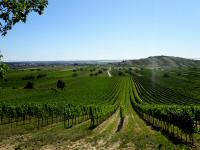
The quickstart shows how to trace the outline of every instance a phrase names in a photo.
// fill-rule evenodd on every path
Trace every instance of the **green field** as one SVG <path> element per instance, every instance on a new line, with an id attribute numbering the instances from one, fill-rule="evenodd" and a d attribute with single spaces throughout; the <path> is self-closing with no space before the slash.
<path id="1" fill-rule="evenodd" d="M 6 148 L 9 149 L 102 149 L 185 149 L 197 149 L 200 142 L 199 134 L 198 133 L 200 128 L 199 124 L 200 120 L 199 114 L 200 108 L 198 105 L 200 102 L 199 98 L 198 77 L 200 74 L 200 70 L 194 68 L 186 69 L 162 70 L 150 70 L 146 69 L 138 70 L 127 68 L 123 68 L 113 67 L 111 73 L 113 77 L 109 77 L 107 71 L 110 67 L 92 66 L 77 67 L 44 68 L 36 69 L 10 70 L 5 79 L 0 81 L 0 149 Z M 57 88 L 57 81 L 62 79 L 65 83 L 64 89 Z M 26 89 L 24 88 L 29 81 L 35 85 L 32 89 Z"/>

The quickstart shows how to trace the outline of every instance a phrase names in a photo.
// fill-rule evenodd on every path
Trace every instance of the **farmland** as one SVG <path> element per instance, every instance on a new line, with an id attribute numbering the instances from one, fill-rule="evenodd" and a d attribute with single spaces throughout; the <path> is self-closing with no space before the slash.
<path id="1" fill-rule="evenodd" d="M 198 106 L 200 102 L 198 95 L 198 83 L 191 84 L 191 81 L 197 81 L 200 70 L 192 68 L 188 69 L 158 70 L 143 69 L 139 70 L 127 68 L 122 68 L 106 66 L 84 66 L 80 67 L 69 67 L 25 69 L 10 70 L 5 79 L 0 81 L 0 113 L 1 117 L 0 124 L 0 148 L 15 149 L 95 149 L 192 149 L 198 148 L 199 140 L 200 139 L 198 133 L 200 120 L 199 115 L 200 110 Z M 65 83 L 65 88 L 58 88 L 57 83 L 58 79 Z M 27 82 L 32 82 L 33 88 L 27 88 Z M 192 92 L 187 92 L 189 88 L 193 88 Z M 177 79 L 178 75 L 182 77 Z"/>

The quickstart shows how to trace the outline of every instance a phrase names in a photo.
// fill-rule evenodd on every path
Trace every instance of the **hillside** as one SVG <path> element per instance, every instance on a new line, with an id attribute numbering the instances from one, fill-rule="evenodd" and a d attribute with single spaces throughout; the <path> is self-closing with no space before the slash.
<path id="1" fill-rule="evenodd" d="M 144 59 L 130 60 L 122 62 L 123 65 L 128 65 L 140 67 L 151 68 L 169 68 L 186 67 L 198 67 L 200 64 L 200 60 L 195 60 L 182 58 L 178 57 L 168 56 L 152 56 L 154 57 L 149 57 Z"/>

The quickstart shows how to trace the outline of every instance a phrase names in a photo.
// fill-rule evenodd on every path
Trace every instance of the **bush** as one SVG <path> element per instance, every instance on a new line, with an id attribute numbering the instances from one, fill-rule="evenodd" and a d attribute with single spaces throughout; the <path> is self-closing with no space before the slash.
<path id="1" fill-rule="evenodd" d="M 91 73 L 90 72 L 90 76 L 93 76 L 95 74 Z"/>
<path id="2" fill-rule="evenodd" d="M 119 76 L 123 76 L 125 74 L 121 71 L 119 71 L 118 74 Z"/>
<path id="3" fill-rule="evenodd" d="M 103 73 L 102 70 L 99 70 L 98 73 L 101 74 Z"/>
<path id="4" fill-rule="evenodd" d="M 3 79 L 3 72 L 0 71 L 0 79 Z"/>
<path id="5" fill-rule="evenodd" d="M 165 78 L 168 78 L 169 76 L 170 75 L 166 73 L 162 76 Z"/>
<path id="6" fill-rule="evenodd" d="M 5 82 L 8 82 L 8 79 L 4 79 Z"/>
<path id="7" fill-rule="evenodd" d="M 57 88 L 59 88 L 63 90 L 65 86 L 65 82 L 62 80 L 58 80 L 57 83 Z"/>
<path id="8" fill-rule="evenodd" d="M 24 88 L 25 89 L 33 89 L 34 87 L 34 83 L 29 81 L 30 82 L 27 82 Z"/>
<path id="9" fill-rule="evenodd" d="M 33 75 L 28 75 L 24 77 L 22 77 L 22 80 L 31 80 L 35 79 L 35 76 Z"/>
<path id="10" fill-rule="evenodd" d="M 43 73 L 39 74 L 38 73 L 37 78 L 43 78 L 47 76 L 47 74 L 41 74 Z"/>
<path id="11" fill-rule="evenodd" d="M 77 73 L 73 73 L 72 76 L 73 77 L 77 77 L 79 75 Z"/>
<path id="12" fill-rule="evenodd" d="M 73 69 L 73 72 L 77 72 L 77 70 L 75 69 Z"/>

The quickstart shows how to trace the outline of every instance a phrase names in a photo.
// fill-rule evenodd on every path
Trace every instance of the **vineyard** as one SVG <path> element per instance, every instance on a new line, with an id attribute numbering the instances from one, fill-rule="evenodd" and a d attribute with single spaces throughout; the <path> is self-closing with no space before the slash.
<path id="1" fill-rule="evenodd" d="M 111 71 L 112 76 L 107 74 L 107 69 L 101 68 L 83 67 L 85 68 L 71 68 L 65 69 L 61 68 L 57 69 L 24 70 L 12 71 L 7 75 L 7 81 L 0 81 L 1 86 L 0 93 L 1 97 L 0 102 L 0 149 L 6 148 L 9 149 L 49 149 L 56 149 L 119 149 L 178 149 L 191 148 L 198 145 L 198 133 L 200 130 L 200 113 L 199 100 L 167 87 L 151 82 L 146 78 L 125 71 L 123 76 L 117 74 L 118 70 Z M 33 89 L 24 89 L 27 79 L 35 84 Z M 65 88 L 61 89 L 56 87 L 56 82 L 61 79 L 65 84 Z M 95 72 L 99 74 L 94 76 Z"/>
<path id="2" fill-rule="evenodd" d="M 183 142 L 194 144 L 194 134 L 199 132 L 199 123 L 200 119 L 199 117 L 200 111 L 199 100 L 186 96 L 179 92 L 177 92 L 169 88 L 163 87 L 155 83 L 153 83 L 149 80 L 143 77 L 134 76 L 132 78 L 133 90 L 134 96 L 130 99 L 132 99 L 132 104 L 135 109 L 140 116 L 148 123 L 152 125 L 153 127 L 158 128 L 167 134 Z"/>
<path id="3" fill-rule="evenodd" d="M 71 79 L 66 79 L 67 85 L 63 91 L 59 91 L 56 89 L 51 88 L 51 82 L 45 83 L 38 88 L 33 91 L 23 91 L 19 88 L 13 89 L 10 95 L 10 91 L 1 93 L 2 98 L 0 102 L 1 112 L 0 110 L 1 118 L 1 124 L 5 124 L 29 120 L 37 118 L 38 120 L 38 129 L 39 125 L 40 119 L 48 121 L 50 117 L 53 124 L 54 118 L 57 120 L 69 120 L 69 118 L 76 121 L 76 118 L 85 118 L 84 120 L 89 118 L 88 115 L 92 116 L 99 121 L 104 115 L 108 115 L 110 113 L 108 110 L 112 111 L 116 110 L 117 104 L 116 100 L 120 92 L 120 79 L 116 78 L 109 79 L 105 77 L 97 78 L 92 78 L 87 77 L 83 78 Z M 27 92 L 27 95 L 24 94 L 23 96 L 19 97 L 12 92 L 15 92 L 21 95 L 23 94 L 19 92 Z M 5 102 L 4 98 L 8 99 Z M 92 104 L 96 103 L 96 105 Z"/>

